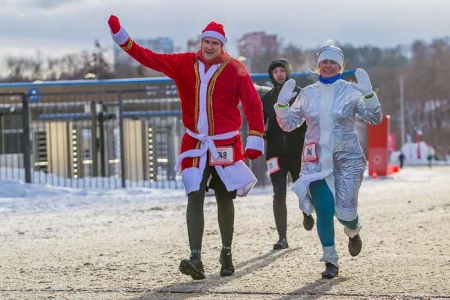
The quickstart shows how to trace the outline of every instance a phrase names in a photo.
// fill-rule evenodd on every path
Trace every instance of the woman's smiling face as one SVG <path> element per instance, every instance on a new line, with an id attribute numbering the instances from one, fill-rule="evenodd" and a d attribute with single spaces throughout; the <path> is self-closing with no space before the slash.
<path id="1" fill-rule="evenodd" d="M 329 78 L 334 76 L 338 74 L 339 73 L 341 69 L 340 65 L 336 62 L 332 60 L 329 60 L 325 59 L 320 62 L 318 68 L 319 70 L 319 74 L 324 78 Z"/>

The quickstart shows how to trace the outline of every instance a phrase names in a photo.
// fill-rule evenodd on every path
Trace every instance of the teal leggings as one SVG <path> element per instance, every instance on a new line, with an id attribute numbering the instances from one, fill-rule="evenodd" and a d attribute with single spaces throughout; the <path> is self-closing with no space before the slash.
<path id="1" fill-rule="evenodd" d="M 333 194 L 324 180 L 320 180 L 310 183 L 309 189 L 311 197 L 317 216 L 317 229 L 320 241 L 321 241 L 322 247 L 328 247 L 333 246 L 335 242 L 334 219 L 333 220 L 335 209 Z M 356 229 L 358 222 L 358 215 L 353 221 L 345 221 L 338 219 L 339 222 L 350 229 Z"/>

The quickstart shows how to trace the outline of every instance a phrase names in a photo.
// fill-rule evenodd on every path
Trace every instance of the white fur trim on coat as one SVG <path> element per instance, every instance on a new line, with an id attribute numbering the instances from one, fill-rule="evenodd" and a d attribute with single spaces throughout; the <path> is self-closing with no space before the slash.
<path id="1" fill-rule="evenodd" d="M 130 36 L 126 30 L 121 26 L 120 31 L 115 34 L 114 35 L 111 31 L 111 35 L 115 43 L 120 46 L 127 42 L 127 41 L 130 37 Z"/>
<path id="2" fill-rule="evenodd" d="M 223 44 L 224 44 L 229 40 L 226 37 L 219 33 L 215 31 L 206 31 L 201 34 L 201 39 L 202 39 L 206 37 L 211 37 L 219 40 Z"/>
<path id="3" fill-rule="evenodd" d="M 238 161 L 234 164 L 223 168 L 220 166 L 215 167 L 219 176 L 223 182 L 229 192 L 230 191 L 237 190 L 237 196 L 243 197 L 246 196 L 256 183 L 257 179 L 253 173 L 246 164 L 242 161 Z"/>
<path id="4" fill-rule="evenodd" d="M 217 172 L 226 187 L 227 191 L 237 191 L 237 196 L 241 197 L 245 197 L 255 185 L 257 181 L 257 179 L 253 173 L 243 161 L 238 161 L 233 165 L 225 167 L 219 166 L 215 166 Z M 203 172 L 206 162 L 206 158 L 202 157 L 200 159 L 200 168 L 195 168 L 195 167 L 184 169 L 182 173 L 183 184 L 187 195 L 192 192 L 200 190 L 200 184 L 203 177 Z"/>
<path id="5" fill-rule="evenodd" d="M 247 137 L 246 150 L 249 149 L 257 150 L 262 151 L 260 152 L 264 154 L 264 139 L 260 137 L 256 136 L 249 136 Z"/>

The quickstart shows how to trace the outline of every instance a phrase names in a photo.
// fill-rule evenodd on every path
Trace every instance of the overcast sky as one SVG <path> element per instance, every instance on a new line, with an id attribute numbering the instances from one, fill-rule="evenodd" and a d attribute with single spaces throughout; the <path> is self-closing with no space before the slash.
<path id="1" fill-rule="evenodd" d="M 236 41 L 245 33 L 256 31 L 264 31 L 269 34 L 277 34 L 286 43 L 290 42 L 305 49 L 318 47 L 330 39 L 355 46 L 370 45 L 385 47 L 408 44 L 419 39 L 429 42 L 434 38 L 450 37 L 450 0 L 444 0 L 320 0 L 283 0 L 279 1 L 269 0 L 127 0 L 0 0 L 0 57 L 24 55 L 35 56 L 38 51 L 44 56 L 58 56 L 92 49 L 95 39 L 99 40 L 104 47 L 111 47 L 112 43 L 107 22 L 110 13 L 117 15 L 131 36 L 137 38 L 155 38 L 160 36 L 173 38 L 175 45 L 185 50 L 186 41 L 199 35 L 202 29 L 211 21 L 223 23 L 229 42 L 227 49 L 232 55 L 236 54 Z"/>

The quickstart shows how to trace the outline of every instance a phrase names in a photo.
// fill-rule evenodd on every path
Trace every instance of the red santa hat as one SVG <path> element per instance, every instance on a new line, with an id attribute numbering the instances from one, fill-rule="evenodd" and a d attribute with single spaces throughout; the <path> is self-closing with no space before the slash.
<path id="1" fill-rule="evenodd" d="M 228 40 L 225 35 L 225 33 L 223 25 L 219 23 L 214 22 L 210 22 L 205 28 L 202 32 L 201 37 L 202 41 L 204 37 L 209 37 L 217 39 L 223 44 L 225 44 Z"/>

